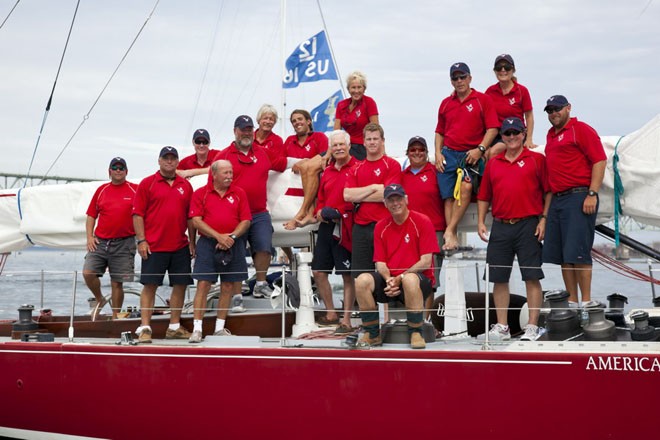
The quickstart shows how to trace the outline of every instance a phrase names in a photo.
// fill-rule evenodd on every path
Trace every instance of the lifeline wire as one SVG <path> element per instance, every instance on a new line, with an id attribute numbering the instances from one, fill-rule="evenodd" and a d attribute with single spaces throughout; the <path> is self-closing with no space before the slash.
<path id="1" fill-rule="evenodd" d="M 0 25 L 0 29 L 1 29 L 9 18 L 20 1 L 21 0 L 17 0 L 13 7 L 12 8 L 9 12 L 7 16 Z"/>
<path id="2" fill-rule="evenodd" d="M 160 0 L 156 0 L 154 6 L 136 35 L 118 64 L 88 111 L 83 117 L 83 118 L 79 125 L 61 150 L 48 169 L 44 174 L 40 183 L 43 182 L 57 162 L 73 140 L 82 126 L 87 120 L 107 88 L 131 50 L 158 6 Z"/>
<path id="3" fill-rule="evenodd" d="M 77 14 L 80 2 L 80 0 L 78 0 L 71 23 L 64 48 L 57 71 L 55 79 L 44 114 L 38 137 L 35 145 L 30 163 L 25 178 L 23 185 L 24 188 L 27 184 L 34 161 L 45 125 L 50 108 L 52 104 L 54 94 L 57 83 L 68 45 Z"/>

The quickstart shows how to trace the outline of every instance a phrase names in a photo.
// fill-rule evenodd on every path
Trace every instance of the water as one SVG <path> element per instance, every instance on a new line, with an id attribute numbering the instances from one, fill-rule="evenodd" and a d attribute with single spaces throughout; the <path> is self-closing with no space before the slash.
<path id="1" fill-rule="evenodd" d="M 89 311 L 88 299 L 91 295 L 84 283 L 81 274 L 85 251 L 52 250 L 41 248 L 31 248 L 10 255 L 0 278 L 0 319 L 9 319 L 17 317 L 17 307 L 22 304 L 32 304 L 37 309 L 44 307 L 52 309 L 54 314 L 70 314 L 74 285 L 74 271 L 78 271 L 76 278 L 76 313 L 80 314 Z M 606 297 L 612 293 L 620 293 L 628 297 L 627 309 L 652 307 L 652 291 L 649 283 L 633 280 L 613 272 L 595 262 L 593 274 L 592 298 L 607 303 Z M 485 283 L 481 278 L 484 272 L 484 260 L 475 261 L 465 260 L 460 263 L 464 273 L 465 291 L 485 290 Z M 548 290 L 564 288 L 559 266 L 547 265 L 543 268 L 546 277 L 542 282 L 543 289 Z M 524 284 L 520 278 L 519 268 L 513 267 L 510 285 L 512 293 L 525 294 Z M 646 261 L 627 261 L 628 265 L 645 274 L 649 273 Z M 139 296 L 127 294 L 124 306 L 139 305 Z M 103 294 L 110 294 L 109 278 L 107 275 L 102 278 Z M 125 288 L 139 291 L 142 286 L 138 283 L 126 283 Z M 169 288 L 164 287 L 159 290 L 160 298 L 169 297 Z M 660 277 L 660 265 L 656 265 L 654 275 L 656 279 Z M 42 269 L 44 282 L 42 306 Z M 440 285 L 439 294 L 444 292 L 444 286 Z M 339 283 L 340 277 L 333 277 L 334 281 Z"/>

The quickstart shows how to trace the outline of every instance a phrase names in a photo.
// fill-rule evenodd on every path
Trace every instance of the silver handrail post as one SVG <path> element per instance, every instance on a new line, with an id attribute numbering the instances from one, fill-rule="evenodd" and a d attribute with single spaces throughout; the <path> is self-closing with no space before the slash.
<path id="1" fill-rule="evenodd" d="M 475 271 L 476 277 L 477 293 L 479 293 L 481 292 L 479 276 L 479 262 L 475 262 Z"/>
<path id="2" fill-rule="evenodd" d="M 41 281 L 40 290 L 40 309 L 44 309 L 44 292 L 45 282 L 44 275 L 44 271 L 43 268 L 40 272 L 40 283 Z"/>
<path id="3" fill-rule="evenodd" d="M 68 331 L 69 342 L 73 342 L 74 336 L 74 329 L 73 325 L 75 313 L 75 306 L 77 286 L 77 271 L 73 271 L 73 276 L 72 299 L 71 308 L 70 319 L 70 323 Z"/>
<path id="4" fill-rule="evenodd" d="M 489 344 L 489 307 L 490 309 L 489 300 L 489 263 L 486 263 L 485 270 L 485 331 L 485 341 L 482 347 L 482 350 L 490 350 L 491 348 Z"/>
<path id="5" fill-rule="evenodd" d="M 653 262 L 651 259 L 647 259 L 647 262 L 649 270 L 649 274 L 651 278 L 654 278 L 653 273 Z M 650 283 L 651 285 L 652 295 L 652 299 L 654 302 L 656 298 L 655 285 L 652 279 Z"/>
<path id="6" fill-rule="evenodd" d="M 282 306 L 281 311 L 281 333 L 280 346 L 286 346 L 286 274 L 286 267 L 284 264 L 282 267 L 282 287 L 280 296 L 282 300 L 281 302 Z"/>

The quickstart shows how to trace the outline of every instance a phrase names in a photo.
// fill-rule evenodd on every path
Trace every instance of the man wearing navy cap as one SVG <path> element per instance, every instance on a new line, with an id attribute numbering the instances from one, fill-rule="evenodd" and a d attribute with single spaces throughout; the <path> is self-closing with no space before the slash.
<path id="1" fill-rule="evenodd" d="M 195 251 L 195 231 L 188 219 L 188 213 L 193 190 L 189 182 L 175 173 L 179 160 L 176 148 L 169 146 L 161 148 L 158 162 L 160 168 L 156 173 L 143 179 L 138 186 L 133 207 L 133 219 L 138 249 L 142 262 L 140 282 L 143 286 L 140 300 L 141 314 L 141 324 L 136 331 L 139 343 L 151 343 L 152 339 L 151 318 L 155 301 L 156 289 L 163 283 L 165 271 L 167 272 L 172 290 L 170 301 L 171 314 L 169 327 L 166 332 L 165 339 L 188 339 L 192 333 L 179 324 L 186 286 L 194 283 L 191 277 L 191 259 Z"/>
<path id="2" fill-rule="evenodd" d="M 116 157 L 111 160 L 108 171 L 111 180 L 98 188 L 94 194 L 87 210 L 86 230 L 87 240 L 87 251 L 83 271 L 83 277 L 87 286 L 93 294 L 98 304 L 103 303 L 100 279 L 108 268 L 111 280 L 112 319 L 115 319 L 123 304 L 124 297 L 123 282 L 132 282 L 134 275 L 134 264 L 136 249 L 134 228 L 132 218 L 132 208 L 137 185 L 126 180 L 128 171 L 126 161 L 120 157 Z"/>
<path id="3" fill-rule="evenodd" d="M 540 308 L 542 304 L 542 293 L 540 281 L 544 276 L 541 268 L 541 241 L 543 240 L 550 197 L 545 157 L 524 147 L 526 129 L 522 120 L 516 117 L 504 118 L 500 132 L 507 149 L 489 160 L 485 169 L 478 195 L 478 234 L 482 240 L 488 242 L 487 259 L 489 266 L 489 281 L 494 283 L 493 294 L 498 321 L 489 332 L 490 340 L 507 340 L 511 338 L 507 318 L 510 294 L 509 280 L 514 259 L 517 255 L 522 278 L 525 283 L 529 308 L 529 320 L 521 340 L 536 340 L 539 335 L 538 321 Z M 491 204 L 493 220 L 490 238 L 485 223 L 486 215 Z"/>
<path id="4" fill-rule="evenodd" d="M 200 128 L 194 131 L 192 138 L 193 145 L 195 153 L 181 159 L 177 167 L 177 174 L 188 179 L 196 175 L 204 174 L 208 174 L 210 165 L 214 162 L 215 157 L 220 150 L 210 149 L 210 135 L 208 131 Z"/>
<path id="5" fill-rule="evenodd" d="M 448 224 L 444 234 L 443 249 L 452 250 L 458 247 L 457 227 L 469 205 L 473 191 L 477 191 L 477 182 L 483 169 L 484 155 L 497 135 L 499 124 L 495 109 L 490 97 L 469 87 L 471 80 L 470 69 L 465 63 L 459 62 L 450 66 L 450 77 L 454 92 L 442 101 L 438 113 L 438 120 L 435 132 L 435 153 L 438 184 L 444 204 L 445 216 Z M 461 181 L 457 183 L 459 169 L 463 173 Z M 458 191 L 458 199 L 454 197 Z"/>
<path id="6" fill-rule="evenodd" d="M 377 346 L 382 344 L 379 326 L 379 314 L 376 303 L 388 303 L 392 301 L 400 301 L 406 305 L 408 328 L 412 349 L 425 349 L 425 341 L 421 333 L 423 321 L 423 308 L 425 299 L 431 295 L 434 278 L 432 257 L 439 249 L 433 224 L 429 218 L 423 214 L 408 209 L 408 200 L 402 184 L 388 184 L 384 189 L 384 203 L 391 215 L 378 221 L 374 230 L 374 251 L 373 260 L 376 265 L 376 272 L 361 273 L 356 280 L 356 293 L 363 325 L 365 332 L 359 343 L 362 346 Z"/>
<path id="7" fill-rule="evenodd" d="M 547 162 L 550 188 L 553 194 L 547 221 L 546 234 L 543 250 L 543 262 L 561 265 L 564 282 L 569 295 L 569 302 L 578 303 L 578 287 L 583 303 L 591 300 L 591 288 L 592 268 L 591 249 L 593 244 L 598 206 L 598 192 L 603 181 L 606 165 L 606 155 L 598 133 L 589 125 L 570 117 L 571 105 L 564 95 L 554 95 L 549 98 L 544 109 L 552 126 L 548 131 L 545 150 Z"/>

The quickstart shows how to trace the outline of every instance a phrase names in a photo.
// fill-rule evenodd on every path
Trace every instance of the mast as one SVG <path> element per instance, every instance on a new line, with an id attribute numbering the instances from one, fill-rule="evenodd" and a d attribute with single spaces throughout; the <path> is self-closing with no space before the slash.
<path id="1" fill-rule="evenodd" d="M 281 79 L 285 77 L 286 73 L 285 59 L 286 55 L 286 31 L 285 33 L 286 25 L 286 0 L 281 0 L 280 13 L 280 49 L 281 71 L 280 82 L 281 84 Z M 279 119 L 279 130 L 283 138 L 285 138 L 286 131 L 286 89 L 282 86 L 281 89 L 280 116 Z"/>

